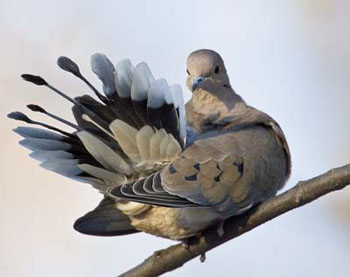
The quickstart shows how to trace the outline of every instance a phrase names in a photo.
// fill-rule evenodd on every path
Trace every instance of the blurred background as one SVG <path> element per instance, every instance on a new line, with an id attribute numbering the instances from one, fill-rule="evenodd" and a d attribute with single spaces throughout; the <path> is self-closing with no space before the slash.
<path id="1" fill-rule="evenodd" d="M 74 96 L 91 92 L 77 78 L 57 68 L 55 59 L 61 55 L 69 56 L 78 63 L 84 75 L 100 88 L 100 83 L 90 71 L 90 55 L 97 52 L 105 53 L 114 62 L 127 57 L 135 63 L 142 61 L 148 62 L 155 76 L 167 78 L 169 82 L 182 84 L 187 101 L 191 96 L 185 85 L 187 56 L 191 51 L 201 48 L 215 49 L 224 57 L 233 88 L 251 105 L 268 113 L 280 123 L 289 141 L 293 159 L 293 174 L 285 189 L 292 187 L 299 180 L 304 180 L 350 162 L 350 47 L 349 1 L 324 0 L 256 1 L 67 1 L 28 1 L 0 0 L 0 30 L 1 34 L 0 53 L 1 182 L 0 205 L 0 276 L 114 276 L 138 264 L 155 251 L 173 244 L 175 242 L 143 234 L 109 238 L 89 237 L 75 232 L 72 227 L 74 220 L 94 208 L 101 198 L 99 193 L 86 184 L 75 182 L 40 168 L 37 162 L 28 157 L 28 151 L 16 144 L 21 138 L 11 131 L 19 123 L 6 118 L 6 114 L 15 110 L 25 111 L 25 104 L 37 103 L 53 113 L 71 120 L 70 103 L 43 88 L 21 81 L 19 75 L 25 72 L 42 75 L 53 84 Z M 306 206 L 288 213 L 208 253 L 206 262 L 202 264 L 196 259 L 166 276 L 350 276 L 350 188 L 332 193 Z M 35 113 L 31 118 L 44 119 Z"/>

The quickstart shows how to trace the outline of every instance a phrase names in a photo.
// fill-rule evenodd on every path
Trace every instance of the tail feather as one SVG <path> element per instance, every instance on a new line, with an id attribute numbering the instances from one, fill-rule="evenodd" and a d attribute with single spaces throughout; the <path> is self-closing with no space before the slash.
<path id="1" fill-rule="evenodd" d="M 171 93 L 173 97 L 174 101 L 174 105 L 179 119 L 179 129 L 180 141 L 185 142 L 186 132 L 186 124 L 185 109 L 184 100 L 182 92 L 181 86 L 177 84 L 175 84 L 170 86 Z"/>
<path id="2" fill-rule="evenodd" d="M 124 182 L 125 182 L 125 176 L 115 173 L 109 171 L 99 167 L 93 166 L 89 164 L 79 164 L 78 166 L 80 169 L 94 177 L 95 177 L 109 183 L 110 184 L 120 184 Z"/>
<path id="3" fill-rule="evenodd" d="M 130 165 L 121 157 L 107 145 L 101 140 L 86 131 L 82 131 L 77 133 L 78 136 L 83 143 L 88 152 L 105 168 L 114 172 L 120 172 L 126 174 L 130 174 Z"/>
<path id="4" fill-rule="evenodd" d="M 115 79 L 116 89 L 117 93 L 120 98 L 130 98 L 131 96 L 131 86 L 133 79 L 135 68 L 129 59 L 123 59 L 116 64 L 115 73 Z"/>
<path id="5" fill-rule="evenodd" d="M 135 138 L 136 136 L 136 142 L 139 153 L 141 160 L 145 161 L 149 161 L 150 159 L 150 140 L 154 134 L 155 133 L 153 129 L 149 126 L 146 125 L 137 132 Z"/>
<path id="6" fill-rule="evenodd" d="M 55 140 L 59 140 L 63 138 L 64 137 L 60 135 L 43 129 L 28 127 L 20 126 L 16 128 L 13 131 L 25 138 L 47 139 Z"/>
<path id="7" fill-rule="evenodd" d="M 106 122 L 110 122 L 118 116 L 109 106 L 102 104 L 89 95 L 85 95 L 77 97 L 74 99 L 84 106 L 91 110 Z M 79 118 L 78 114 L 76 118 Z M 80 112 L 83 113 L 83 111 Z"/>
<path id="8" fill-rule="evenodd" d="M 108 97 L 112 94 L 114 94 L 116 90 L 114 78 L 114 71 L 115 71 L 114 67 L 112 63 L 104 54 L 97 53 L 91 56 L 91 68 L 93 72 L 97 75 L 102 82 L 103 84 L 103 90 L 104 92 L 107 96 Z"/>
<path id="9" fill-rule="evenodd" d="M 61 141 L 55 140 L 32 138 L 27 138 L 25 139 L 20 141 L 19 144 L 33 151 L 38 150 L 45 150 L 49 151 L 62 150 L 68 150 L 72 147 L 69 143 Z"/>
<path id="10" fill-rule="evenodd" d="M 98 236 L 117 236 L 121 235 L 132 234 L 138 232 L 131 224 L 129 218 L 116 208 L 114 201 L 109 198 L 105 197 L 94 210 L 88 213 L 82 217 L 76 220 L 73 227 L 77 231 L 84 234 Z"/>
<path id="11" fill-rule="evenodd" d="M 153 75 L 151 71 L 146 63 L 142 62 L 137 65 L 134 72 L 130 93 L 131 95 L 132 104 L 136 114 L 143 124 L 142 125 L 148 124 L 150 123 L 147 117 L 147 104 L 148 92 L 151 85 L 155 80 Z"/>
<path id="12" fill-rule="evenodd" d="M 136 140 L 135 138 L 137 133 L 137 129 L 129 125 L 123 121 L 116 119 L 110 125 L 110 129 L 112 132 L 115 138 L 125 154 L 132 160 L 135 162 L 139 162 L 138 155 L 139 157 L 139 152 L 136 145 Z"/>
<path id="13" fill-rule="evenodd" d="M 30 158 L 31 157 L 39 161 L 51 160 L 58 159 L 73 159 L 74 157 L 74 155 L 68 152 L 62 150 L 50 151 L 40 150 L 36 150 L 30 154 Z"/>
<path id="14" fill-rule="evenodd" d="M 154 81 L 152 85 L 149 90 L 148 100 L 147 105 L 147 115 L 154 126 L 159 129 L 164 128 L 167 132 L 171 133 L 174 137 L 178 138 L 181 143 L 182 141 L 179 136 L 179 128 L 180 122 L 175 108 L 172 94 L 169 86 L 165 79 L 159 79 Z"/>

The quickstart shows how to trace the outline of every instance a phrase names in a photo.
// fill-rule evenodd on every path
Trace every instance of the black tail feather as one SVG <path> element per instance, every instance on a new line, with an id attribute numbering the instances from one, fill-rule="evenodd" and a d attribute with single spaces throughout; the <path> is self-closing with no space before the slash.
<path id="1" fill-rule="evenodd" d="M 105 197 L 94 210 L 88 213 L 82 217 L 76 220 L 73 227 L 77 231 L 84 234 L 98 236 L 117 236 L 121 235 L 132 234 L 138 232 L 131 224 L 129 218 L 120 211 L 115 208 L 115 203 L 111 198 Z"/>

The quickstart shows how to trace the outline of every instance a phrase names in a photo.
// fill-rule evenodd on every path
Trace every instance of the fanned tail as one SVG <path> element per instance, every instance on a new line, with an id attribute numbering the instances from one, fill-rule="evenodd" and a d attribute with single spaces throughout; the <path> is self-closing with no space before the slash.
<path id="1" fill-rule="evenodd" d="M 92 70 L 102 82 L 104 95 L 97 90 L 81 73 L 78 65 L 66 57 L 60 57 L 57 62 L 60 68 L 73 74 L 87 84 L 97 96 L 97 100 L 88 95 L 73 98 L 46 82 L 42 77 L 23 73 L 22 78 L 37 85 L 47 87 L 73 104 L 72 109 L 77 125 L 48 112 L 38 105 L 28 105 L 29 109 L 35 112 L 43 113 L 75 129 L 72 133 L 38 121 L 33 120 L 21 112 L 15 112 L 8 114 L 10 118 L 46 128 L 26 127 L 17 127 L 14 131 L 25 138 L 19 143 L 33 152 L 29 155 L 40 161 L 42 167 L 72 179 L 91 184 L 101 192 L 105 194 L 110 187 L 133 181 L 156 172 L 180 154 L 185 144 L 185 113 L 182 92 L 180 86 L 176 85 L 169 86 L 165 79 L 155 79 L 146 63 L 141 63 L 134 67 L 129 60 L 122 60 L 114 66 L 104 54 L 94 54 L 91 59 Z M 131 205 L 123 205 L 128 209 L 139 209 L 144 204 L 135 203 Z M 125 209 L 125 213 L 132 212 Z"/>
<path id="2" fill-rule="evenodd" d="M 165 79 L 155 79 L 146 63 L 141 63 L 134 67 L 128 59 L 117 62 L 116 69 L 106 56 L 102 54 L 96 54 L 91 57 L 92 71 L 102 80 L 104 96 L 83 77 L 78 66 L 67 57 L 59 57 L 58 62 L 59 67 L 73 74 L 84 81 L 94 91 L 100 102 L 87 94 L 73 99 L 47 82 L 41 77 L 28 74 L 21 75 L 25 80 L 41 86 L 46 86 L 73 103 L 73 113 L 77 123 L 76 125 L 46 111 L 38 105 L 27 105 L 33 111 L 43 113 L 76 129 L 72 134 L 46 124 L 29 119 L 26 115 L 18 112 L 12 113 L 8 117 L 45 127 L 52 131 L 29 127 L 20 127 L 14 130 L 25 138 L 20 143 L 34 152 L 30 155 L 41 161 L 43 167 L 73 179 L 92 183 L 104 193 L 104 188 L 129 179 L 135 179 L 146 172 L 155 171 L 174 158 L 181 152 L 185 139 L 184 133 L 185 123 L 183 99 L 181 89 L 178 85 L 169 86 Z"/>

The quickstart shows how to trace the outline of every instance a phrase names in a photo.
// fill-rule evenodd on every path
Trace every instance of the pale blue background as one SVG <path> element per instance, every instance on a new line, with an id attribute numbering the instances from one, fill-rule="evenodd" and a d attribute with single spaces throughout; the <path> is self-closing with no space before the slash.
<path id="1" fill-rule="evenodd" d="M 293 157 L 293 173 L 287 187 L 350 161 L 350 59 L 349 2 L 328 0 L 270 1 L 37 1 L 2 1 L 0 3 L 0 91 L 1 141 L 0 246 L 0 276 L 114 276 L 134 266 L 155 251 L 173 244 L 173 242 L 143 234 L 112 238 L 101 238 L 85 236 L 74 231 L 71 226 L 75 219 L 94 207 L 102 196 L 87 185 L 74 182 L 41 169 L 36 162 L 28 157 L 28 151 L 17 145 L 19 137 L 10 131 L 18 124 L 5 118 L 8 112 L 24 108 L 25 104 L 37 103 L 56 114 L 71 119 L 69 103 L 46 90 L 21 81 L 19 75 L 25 72 L 44 75 L 53 84 L 75 96 L 90 91 L 71 75 L 61 71 L 55 65 L 56 57 L 66 54 L 80 64 L 82 72 L 99 87 L 99 83 L 90 71 L 89 58 L 94 52 L 104 52 L 114 61 L 128 57 L 134 62 L 147 61 L 156 77 L 166 77 L 170 83 L 181 83 L 187 100 L 191 95 L 185 87 L 186 70 L 185 61 L 188 54 L 197 48 L 211 48 L 220 52 L 226 63 L 232 86 L 250 104 L 268 113 L 278 121 L 286 133 Z M 197 258 L 168 276 L 350 276 L 350 191 L 348 189 L 327 196 L 305 207 L 289 213 L 208 253 L 206 262 L 202 265 Z M 32 117 L 42 119 L 39 114 Z"/>

